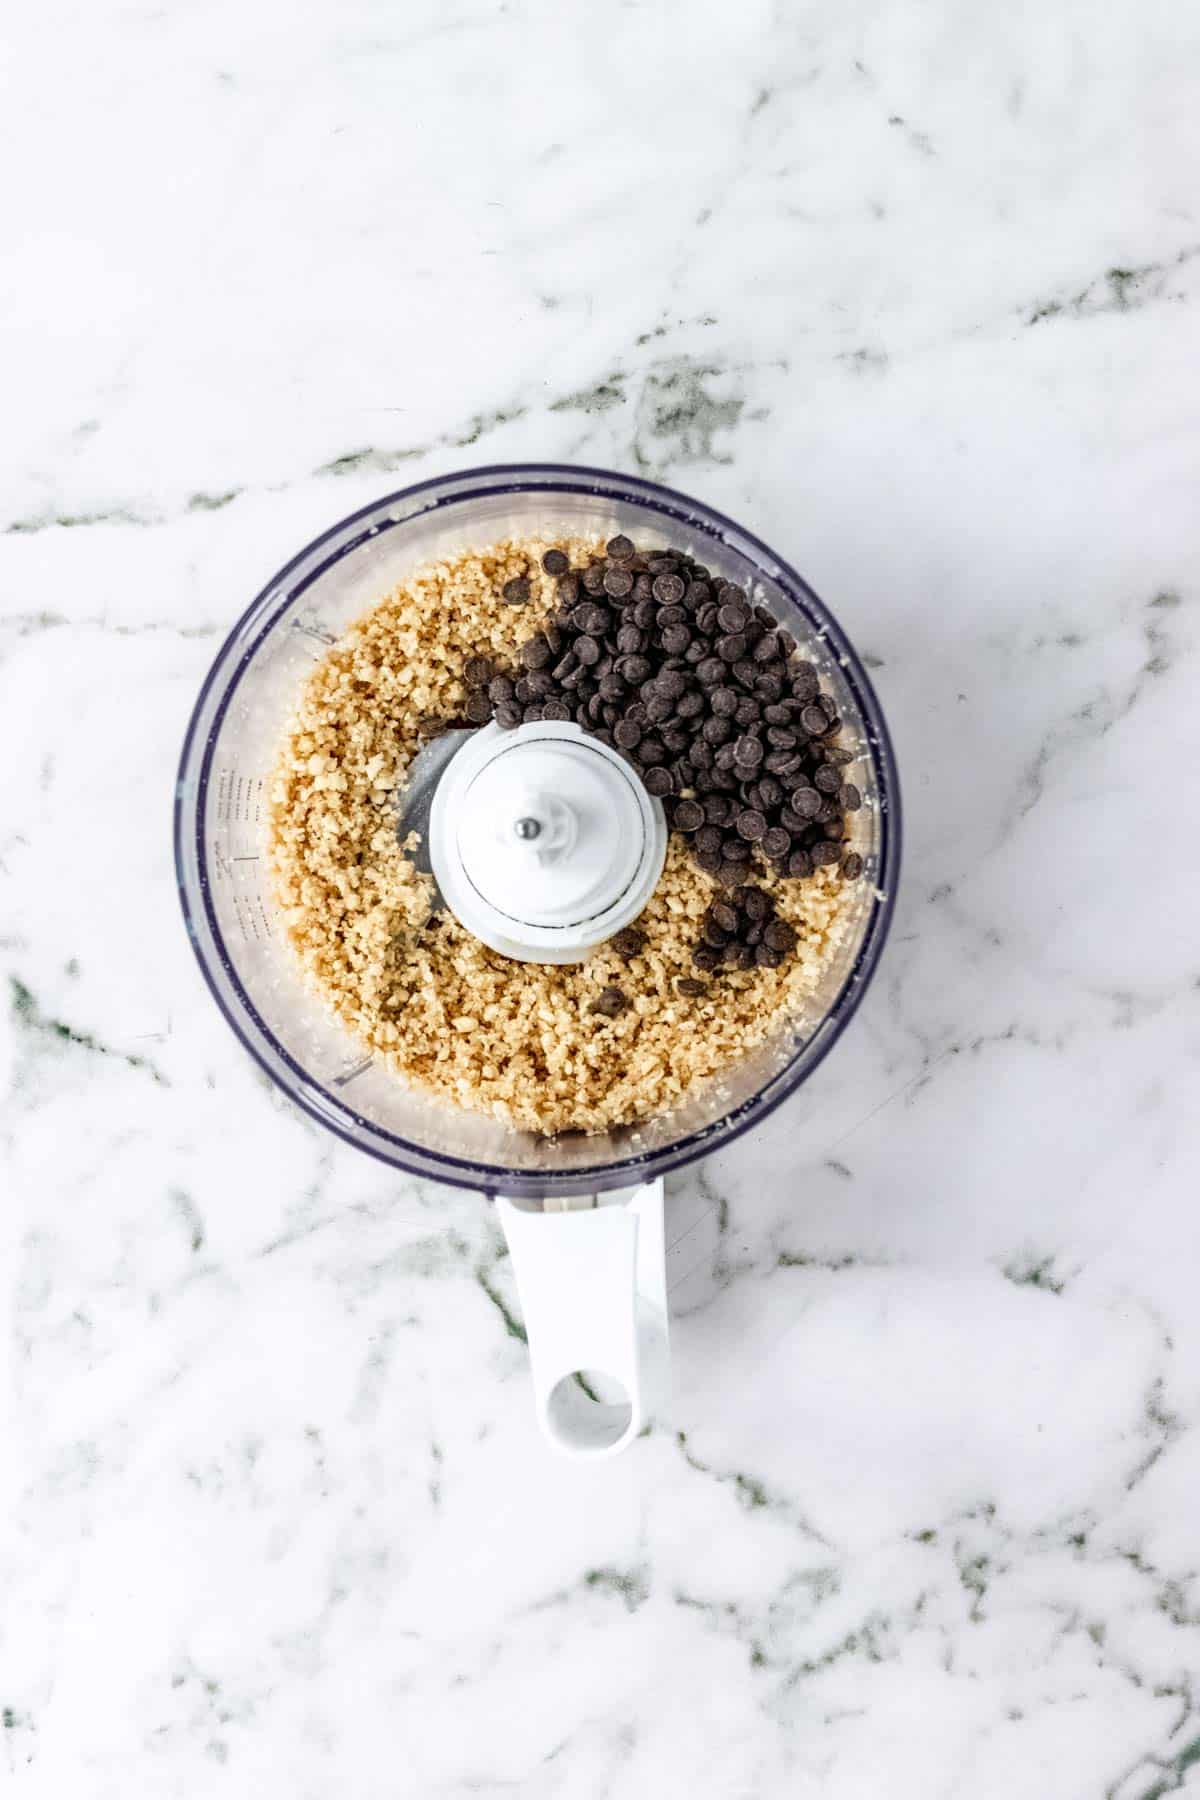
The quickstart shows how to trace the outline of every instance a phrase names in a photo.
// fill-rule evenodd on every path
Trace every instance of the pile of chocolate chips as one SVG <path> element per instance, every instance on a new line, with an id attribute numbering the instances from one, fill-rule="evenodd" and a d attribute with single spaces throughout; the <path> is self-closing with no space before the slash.
<path id="1" fill-rule="evenodd" d="M 842 851 L 846 814 L 861 807 L 861 794 L 843 775 L 854 754 L 837 743 L 840 719 L 812 664 L 796 656 L 796 642 L 764 606 L 752 606 L 741 586 L 712 578 L 710 571 L 679 551 L 640 555 L 629 537 L 617 536 L 583 569 L 571 569 L 566 553 L 554 548 L 543 556 L 543 569 L 557 580 L 557 608 L 544 627 L 519 646 L 519 669 L 498 672 L 484 657 L 467 660 L 467 718 L 479 725 L 493 718 L 506 729 L 539 720 L 571 721 L 625 754 L 651 794 L 662 799 L 671 828 L 687 837 L 695 862 L 734 894 L 710 907 L 695 958 L 699 968 L 778 966 L 796 939 L 763 890 L 745 885 L 755 855 L 786 876 L 801 880 L 818 868 L 840 863 L 845 879 L 862 874 L 862 857 Z M 532 597 L 527 577 L 515 577 L 502 590 L 505 602 L 522 606 Z"/>

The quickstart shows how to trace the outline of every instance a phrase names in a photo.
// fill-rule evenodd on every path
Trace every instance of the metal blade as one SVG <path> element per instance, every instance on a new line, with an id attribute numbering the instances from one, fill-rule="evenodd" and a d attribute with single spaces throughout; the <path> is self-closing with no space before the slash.
<path id="1" fill-rule="evenodd" d="M 429 846 L 429 818 L 435 791 L 449 763 L 475 733 L 475 727 L 448 729 L 440 733 L 421 748 L 409 768 L 400 801 L 398 832 L 402 842 L 410 832 L 418 832 L 420 839 L 419 845 L 411 854 L 415 866 L 424 873 L 432 874 Z M 437 896 L 438 907 L 445 906 L 440 890 Z"/>

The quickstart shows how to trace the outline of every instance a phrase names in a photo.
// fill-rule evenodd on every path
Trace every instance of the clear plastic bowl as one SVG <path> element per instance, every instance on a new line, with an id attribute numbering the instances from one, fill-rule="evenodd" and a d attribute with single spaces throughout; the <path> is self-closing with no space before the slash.
<path id="1" fill-rule="evenodd" d="M 322 534 L 273 578 L 232 630 L 203 684 L 185 739 L 176 792 L 175 843 L 177 877 L 187 930 L 216 1003 L 252 1057 L 296 1104 L 346 1142 L 412 1174 L 495 1193 L 532 1197 L 627 1187 L 726 1146 L 780 1104 L 819 1064 L 849 1022 L 879 959 L 893 910 L 901 837 L 897 773 L 884 719 L 862 664 L 832 615 L 798 574 L 754 536 L 696 500 L 636 478 L 584 467 L 517 465 L 482 468 L 422 483 L 376 502 Z M 798 1020 L 671 1114 L 602 1135 L 569 1134 L 550 1140 L 438 1102 L 388 1072 L 305 990 L 273 909 L 266 877 L 266 807 L 269 776 L 298 684 L 345 627 L 420 563 L 526 531 L 551 537 L 582 529 L 685 549 L 714 572 L 753 591 L 794 632 L 838 703 L 845 742 L 861 752 L 854 778 L 864 794 L 854 840 L 866 859 L 866 875 L 856 884 L 853 926 L 808 1017 Z"/>

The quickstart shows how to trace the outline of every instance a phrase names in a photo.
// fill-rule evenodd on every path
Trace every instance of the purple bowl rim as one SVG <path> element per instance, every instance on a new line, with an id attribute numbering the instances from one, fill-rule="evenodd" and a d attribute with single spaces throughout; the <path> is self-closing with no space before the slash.
<path id="1" fill-rule="evenodd" d="M 223 1018 L 252 1059 L 295 1106 L 354 1149 L 420 1180 L 438 1180 L 493 1195 L 503 1192 L 525 1197 L 628 1186 L 665 1174 L 730 1145 L 776 1110 L 824 1061 L 856 1013 L 884 950 L 894 914 L 902 843 L 902 814 L 898 771 L 887 721 L 866 669 L 835 616 L 803 576 L 754 533 L 704 501 L 645 478 L 583 464 L 519 463 L 482 465 L 434 477 L 385 494 L 331 524 L 277 570 L 238 617 L 210 663 L 192 710 L 182 744 L 173 808 L 175 871 L 184 924 L 203 978 Z M 268 1028 L 239 980 L 211 904 L 201 828 L 215 738 L 245 667 L 279 616 L 325 569 L 387 526 L 347 538 L 335 556 L 315 565 L 301 588 L 284 592 L 279 605 L 237 659 L 207 733 L 194 793 L 196 865 L 205 918 L 220 962 L 246 1014 L 302 1088 L 295 1092 L 276 1072 L 223 997 L 199 943 L 185 881 L 185 778 L 204 708 L 224 662 L 254 614 L 323 546 L 382 509 L 448 487 L 435 506 L 459 504 L 487 495 L 565 489 L 621 500 L 644 498 L 651 509 L 670 518 L 710 527 L 709 535 L 725 542 L 727 532 L 761 556 L 759 565 L 828 636 L 870 734 L 880 798 L 880 846 L 875 901 L 861 948 L 820 1025 L 776 1078 L 768 1095 L 760 1093 L 664 1151 L 651 1151 L 579 1172 L 510 1171 L 418 1146 L 353 1113 L 318 1084 Z M 318 1090 L 349 1116 L 345 1127 L 305 1097 L 304 1086 Z M 353 1135 L 354 1124 L 397 1147 L 400 1155 Z M 806 1066 L 789 1078 L 808 1050 L 815 1052 Z M 471 489 L 479 481 L 490 483 L 479 494 Z M 435 1172 L 408 1156 L 439 1166 Z"/>

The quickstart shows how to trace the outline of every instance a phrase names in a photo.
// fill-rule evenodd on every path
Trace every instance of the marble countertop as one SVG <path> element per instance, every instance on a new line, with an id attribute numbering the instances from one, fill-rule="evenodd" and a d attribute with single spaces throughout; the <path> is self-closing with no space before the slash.
<path id="1" fill-rule="evenodd" d="M 21 1796 L 594 1800 L 689 1795 L 735 1800 L 1145 1800 L 1200 1791 L 1199 855 L 1195 835 L 1199 245 L 1195 20 L 1161 0 L 1021 9 L 815 5 L 459 3 L 69 8 L 55 0 L 7 18 L 6 241 L 0 308 L 6 430 L 0 440 L 0 960 L 9 998 L 0 1043 L 4 1364 L 0 1467 L 0 1773 Z M 384 492 L 441 471 L 516 458 L 581 460 L 659 476 L 740 518 L 804 570 L 868 657 L 896 737 L 908 802 L 906 875 L 888 955 L 857 1021 L 812 1081 L 755 1136 L 670 1184 L 675 1411 L 619 1461 L 584 1471 L 549 1457 L 536 1436 L 508 1259 L 483 1201 L 398 1177 L 322 1135 L 265 1085 L 211 1006 L 180 928 L 168 814 L 178 747 L 193 697 L 224 631 L 271 572 L 319 529 Z"/>

